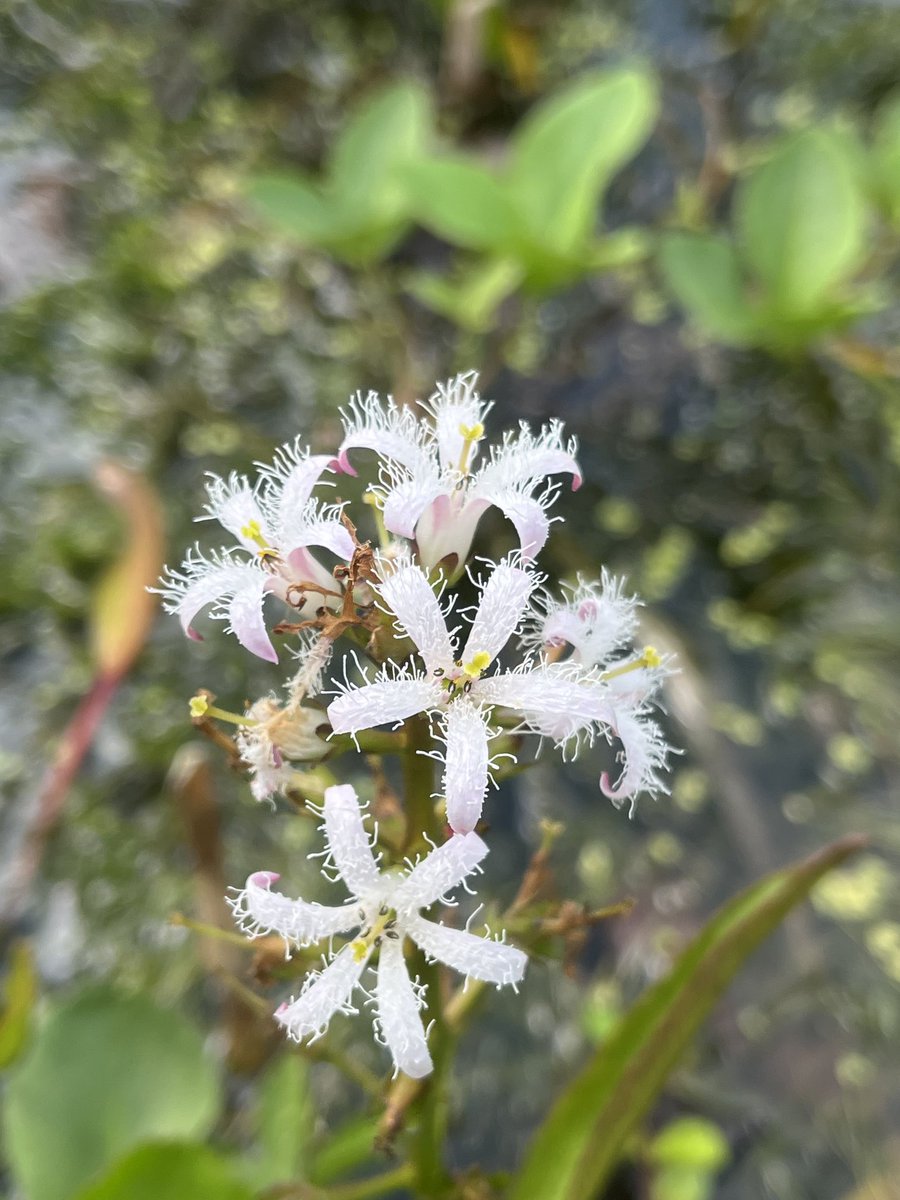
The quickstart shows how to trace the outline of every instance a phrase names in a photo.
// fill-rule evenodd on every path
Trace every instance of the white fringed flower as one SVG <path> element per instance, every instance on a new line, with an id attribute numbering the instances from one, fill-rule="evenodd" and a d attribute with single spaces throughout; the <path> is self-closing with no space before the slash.
<path id="1" fill-rule="evenodd" d="M 424 1005 L 423 986 L 410 978 L 404 958 L 403 939 L 407 936 L 429 956 L 471 978 L 495 984 L 515 986 L 525 973 L 526 954 L 500 940 L 433 922 L 420 914 L 476 872 L 488 848 L 476 833 L 454 836 L 402 873 L 381 872 L 365 827 L 357 796 L 351 785 L 326 788 L 323 810 L 323 828 L 330 861 L 352 895 L 352 902 L 336 908 L 289 898 L 271 889 L 278 876 L 264 870 L 250 876 L 244 889 L 229 900 L 239 927 L 253 937 L 276 933 L 297 947 L 356 930 L 355 937 L 327 959 L 323 970 L 308 975 L 298 996 L 279 1008 L 275 1018 L 295 1042 L 321 1037 L 336 1012 L 356 1013 L 352 998 L 375 951 L 379 954 L 373 999 L 379 1036 L 391 1053 L 397 1070 L 418 1079 L 433 1069 L 420 1013 Z"/>
<path id="2" fill-rule="evenodd" d="M 341 470 L 356 475 L 349 461 L 350 450 L 366 447 L 377 452 L 382 460 L 380 483 L 372 489 L 382 507 L 385 526 L 392 533 L 416 541 L 419 559 L 428 569 L 454 555 L 455 566 L 461 567 L 467 559 L 478 520 L 491 505 L 498 506 L 516 527 L 522 559 L 533 559 L 546 542 L 550 523 L 547 511 L 558 490 L 545 482 L 553 475 L 571 474 L 573 490 L 579 488 L 582 478 L 575 457 L 575 440 L 564 441 L 561 422 L 553 420 L 535 436 L 523 421 L 517 433 L 509 433 L 477 464 L 484 435 L 484 419 L 491 405 L 481 401 L 475 389 L 478 373 L 471 371 L 437 386 L 437 391 L 422 406 L 432 421 L 421 420 L 411 408 L 398 407 L 390 397 L 383 403 L 376 393 L 356 397 L 344 414 L 345 437 L 336 460 Z"/>
<path id="3" fill-rule="evenodd" d="M 619 805 L 640 790 L 660 790 L 667 749 L 658 727 L 646 717 L 646 701 L 663 668 L 657 655 L 605 671 L 579 661 L 557 662 L 533 655 L 514 669 L 484 674 L 523 621 L 539 577 L 510 559 L 500 563 L 481 586 L 481 595 L 462 651 L 447 626 L 447 617 L 423 570 L 408 558 L 382 565 L 384 580 L 375 588 L 384 607 L 394 615 L 399 630 L 414 642 L 424 663 L 424 671 L 382 669 L 376 679 L 356 687 L 348 682 L 326 711 L 335 733 L 354 733 L 380 724 L 397 723 L 420 712 L 439 714 L 445 745 L 443 783 L 449 825 L 458 833 L 468 833 L 479 820 L 491 771 L 489 743 L 496 730 L 492 723 L 492 708 L 508 709 L 519 717 L 518 729 L 552 739 L 560 747 L 592 742 L 598 732 L 619 738 L 625 752 L 621 779 L 613 786 L 605 773 L 601 778 L 601 791 Z M 554 641 L 563 637 L 556 619 Z M 579 638 L 586 647 L 591 638 Z M 566 638 L 580 636 L 571 630 Z"/>
<path id="4" fill-rule="evenodd" d="M 296 440 L 279 449 L 272 464 L 261 464 L 258 478 L 253 487 L 245 476 L 233 474 L 226 480 L 213 475 L 207 485 L 209 498 L 204 519 L 215 519 L 237 540 L 238 546 L 203 554 L 197 546 L 189 552 L 180 570 L 167 568 L 161 587 L 165 610 L 178 615 L 187 636 L 200 640 L 191 623 L 200 610 L 212 604 L 211 618 L 228 621 L 228 628 L 249 651 L 273 663 L 279 658 L 270 640 L 263 617 L 263 601 L 272 592 L 297 610 L 298 595 L 291 590 L 302 580 L 333 591 L 334 579 L 309 551 L 309 546 L 324 547 L 346 561 L 353 555 L 353 540 L 339 519 L 340 507 L 319 505 L 309 498 L 322 473 L 335 461 L 329 456 L 311 456 Z M 298 611 L 323 604 L 322 596 L 310 593 Z"/>

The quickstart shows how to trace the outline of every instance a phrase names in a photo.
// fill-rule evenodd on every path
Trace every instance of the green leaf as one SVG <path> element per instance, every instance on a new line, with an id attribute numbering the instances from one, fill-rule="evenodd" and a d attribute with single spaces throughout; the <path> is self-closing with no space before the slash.
<path id="1" fill-rule="evenodd" d="M 726 238 L 716 235 L 681 233 L 671 233 L 663 237 L 659 251 L 659 264 L 668 286 L 700 328 L 712 336 L 737 345 L 752 343 L 756 330 L 756 317 L 745 296 L 743 278 L 734 248 Z"/>
<path id="2" fill-rule="evenodd" d="M 298 1055 L 287 1052 L 281 1055 L 268 1070 L 260 1088 L 258 1116 L 261 1157 L 253 1175 L 260 1187 L 280 1182 L 305 1179 L 309 1160 L 311 1136 L 314 1123 L 314 1113 L 309 1088 L 309 1070 L 307 1062 Z"/>
<path id="3" fill-rule="evenodd" d="M 628 1137 L 645 1117 L 678 1060 L 745 959 L 803 898 L 823 875 L 861 848 L 865 839 L 849 837 L 835 843 L 814 856 L 763 878 L 728 903 L 685 950 L 669 975 L 645 993 L 559 1099 L 532 1142 L 525 1161 L 512 1186 L 509 1200 L 589 1200 L 600 1193 L 622 1155 Z"/>
<path id="4" fill-rule="evenodd" d="M 536 107 L 514 134 L 508 180 L 512 201 L 524 218 L 531 236 L 553 252 L 570 256 L 593 232 L 599 198 L 612 174 L 636 153 L 650 133 L 658 107 L 656 82 L 648 71 L 634 67 L 587 75 Z"/>
<path id="5" fill-rule="evenodd" d="M 706 1120 L 696 1117 L 684 1117 L 671 1122 L 653 1138 L 647 1152 L 647 1159 L 658 1166 L 681 1167 L 712 1173 L 719 1171 L 731 1158 L 728 1142 L 719 1127 Z"/>
<path id="6" fill-rule="evenodd" d="M 126 1151 L 148 1139 L 203 1137 L 210 1129 L 221 1106 L 217 1068 L 204 1054 L 200 1034 L 174 1012 L 157 1007 L 144 997 L 123 998 L 105 989 L 95 989 L 81 995 L 54 1013 L 38 1034 L 27 1056 L 10 1078 L 4 1116 L 6 1147 L 15 1179 L 30 1200 L 65 1200 Z"/>
<path id="7" fill-rule="evenodd" d="M 865 251 L 865 207 L 855 146 L 846 135 L 828 129 L 812 129 L 781 142 L 770 159 L 740 186 L 736 199 L 738 227 L 747 263 L 765 285 L 775 306 L 788 315 L 803 315 L 820 306 L 833 289 L 861 266 Z"/>
<path id="8" fill-rule="evenodd" d="M 397 173 L 398 168 L 421 153 L 425 146 L 430 119 L 428 97 L 422 88 L 412 83 L 399 83 L 365 100 L 347 123 L 334 145 L 329 172 L 329 192 L 349 214 L 356 214 L 359 223 L 398 218 L 406 212 L 405 188 Z"/>
<path id="9" fill-rule="evenodd" d="M 894 91 L 878 108 L 875 119 L 872 147 L 872 158 L 874 170 L 876 193 L 894 222 L 900 225 L 900 91 Z"/>
<path id="10" fill-rule="evenodd" d="M 321 245 L 346 235 L 354 229 L 354 223 L 339 205 L 332 203 L 312 181 L 306 179 L 297 172 L 271 172 L 251 176 L 245 183 L 244 192 L 254 210 L 281 232 L 309 245 Z"/>
<path id="11" fill-rule="evenodd" d="M 204 1145 L 169 1143 L 142 1146 L 114 1164 L 101 1181 L 78 1193 L 77 1200 L 178 1200 L 252 1200 L 254 1192 L 235 1172 L 230 1163 Z"/>
<path id="12" fill-rule="evenodd" d="M 412 276 L 407 285 L 409 291 L 422 303 L 445 316 L 461 328 L 481 332 L 491 327 L 497 306 L 522 282 L 523 268 L 515 259 L 496 259 L 479 264 L 450 279 L 426 272 Z"/>
<path id="13" fill-rule="evenodd" d="M 34 1005 L 37 994 L 37 978 L 31 948 L 26 941 L 15 941 L 9 950 L 9 968 L 4 984 L 3 1010 L 0 1016 L 0 1069 L 5 1069 L 18 1058 L 26 1044 L 30 1029 Z"/>
<path id="14" fill-rule="evenodd" d="M 353 1118 L 336 1130 L 315 1153 L 310 1178 L 315 1185 L 322 1187 L 327 1186 L 367 1163 L 376 1159 L 375 1140 L 378 1132 L 379 1118 L 375 1116 L 362 1116 Z"/>
<path id="15" fill-rule="evenodd" d="M 421 159 L 407 165 L 403 173 L 410 197 L 414 216 L 431 231 L 453 244 L 472 249 L 497 250 L 510 246 L 518 231 L 519 222 L 503 186 L 489 170 L 461 158 Z"/>

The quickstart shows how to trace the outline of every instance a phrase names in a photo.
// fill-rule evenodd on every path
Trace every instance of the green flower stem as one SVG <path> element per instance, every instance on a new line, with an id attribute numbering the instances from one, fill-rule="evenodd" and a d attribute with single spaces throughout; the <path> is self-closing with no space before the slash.
<path id="1" fill-rule="evenodd" d="M 416 1178 L 412 1164 L 404 1164 L 394 1169 L 362 1180 L 327 1188 L 301 1183 L 279 1185 L 266 1189 L 261 1195 L 260 1200 L 369 1200 L 395 1190 L 411 1186 Z"/>

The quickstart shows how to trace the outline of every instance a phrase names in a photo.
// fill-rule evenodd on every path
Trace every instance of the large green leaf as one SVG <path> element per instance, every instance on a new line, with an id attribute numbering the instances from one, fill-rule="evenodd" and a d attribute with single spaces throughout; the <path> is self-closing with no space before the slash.
<path id="1" fill-rule="evenodd" d="M 747 263 L 765 285 L 774 304 L 788 315 L 805 315 L 825 302 L 828 292 L 859 268 L 864 252 L 866 214 L 857 151 L 848 135 L 819 127 L 782 141 L 770 159 L 743 183 L 736 198 L 738 227 Z"/>
<path id="2" fill-rule="evenodd" d="M 599 197 L 612 174 L 638 151 L 651 130 L 658 107 L 655 79 L 645 70 L 634 67 L 589 74 L 535 108 L 514 134 L 508 179 L 513 202 L 528 225 L 530 235 L 552 251 L 565 255 L 574 253 L 592 234 Z"/>
<path id="3" fill-rule="evenodd" d="M 278 230 L 306 244 L 315 245 L 326 244 L 353 231 L 355 223 L 339 205 L 331 203 L 315 183 L 296 172 L 281 171 L 253 175 L 245 183 L 244 192 L 254 210 Z"/>
<path id="4" fill-rule="evenodd" d="M 335 142 L 330 163 L 329 191 L 349 213 L 358 213 L 366 220 L 397 218 L 405 209 L 405 191 L 396 169 L 423 152 L 429 124 L 429 99 L 422 88 L 412 83 L 402 83 L 392 86 L 372 97 L 367 97 L 348 122 Z"/>
<path id="5" fill-rule="evenodd" d="M 3 989 L 2 1011 L 0 1015 L 0 1069 L 5 1069 L 19 1057 L 27 1042 L 33 1017 L 33 1012 L 38 989 L 38 981 L 31 946 L 25 941 L 15 941 L 9 949 L 9 965 Z"/>
<path id="6" fill-rule="evenodd" d="M 681 1055 L 742 963 L 823 875 L 859 849 L 865 840 L 850 836 L 830 846 L 814 856 L 768 876 L 727 903 L 683 953 L 670 974 L 644 994 L 559 1099 L 535 1137 L 510 1192 L 510 1200 L 589 1200 L 598 1195 L 622 1155 L 626 1140 L 647 1114 Z"/>
<path id="7" fill-rule="evenodd" d="M 504 187 L 488 169 L 461 158 L 422 159 L 407 165 L 403 173 L 410 196 L 414 216 L 425 226 L 451 243 L 471 249 L 498 250 L 507 247 L 515 237 L 519 224 Z"/>
<path id="8" fill-rule="evenodd" d="M 258 1138 L 261 1154 L 254 1176 L 259 1186 L 306 1178 L 315 1116 L 309 1088 L 309 1065 L 299 1054 L 285 1052 L 275 1061 L 266 1073 L 260 1088 L 258 1114 Z"/>
<path id="9" fill-rule="evenodd" d="M 10 1079 L 4 1115 L 6 1148 L 14 1176 L 29 1200 L 66 1200 L 118 1157 L 141 1142 L 152 1139 L 189 1139 L 207 1134 L 220 1108 L 220 1085 L 214 1064 L 205 1056 L 200 1035 L 176 1013 L 160 1009 L 143 997 L 123 998 L 102 988 L 81 995 L 52 1015 L 35 1040 L 30 1051 Z"/>
<path id="10" fill-rule="evenodd" d="M 732 244 L 725 237 L 704 234 L 672 233 L 662 237 L 659 253 L 659 264 L 666 281 L 675 296 L 702 329 L 713 336 L 734 344 L 747 344 L 753 340 L 756 329 L 755 315 L 746 298 L 740 267 Z"/>
<path id="11" fill-rule="evenodd" d="M 99 1182 L 78 1193 L 77 1200 L 193 1200 L 252 1200 L 255 1193 L 239 1176 L 227 1160 L 201 1144 L 163 1143 L 142 1146 L 119 1160 Z"/>

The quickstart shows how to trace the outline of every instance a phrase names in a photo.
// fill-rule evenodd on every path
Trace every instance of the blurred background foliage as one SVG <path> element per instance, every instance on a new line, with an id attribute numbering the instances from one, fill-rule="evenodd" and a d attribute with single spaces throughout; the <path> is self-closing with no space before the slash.
<path id="1" fill-rule="evenodd" d="M 242 470 L 300 429 L 318 450 L 335 445 L 338 407 L 360 386 L 411 400 L 454 371 L 479 366 L 496 427 L 559 415 L 580 438 L 587 479 L 544 555 L 552 575 L 610 567 L 645 597 L 647 639 L 679 654 L 682 670 L 667 694 L 672 739 L 683 747 L 670 799 L 641 804 L 631 823 L 601 801 L 590 756 L 564 766 L 550 759 L 506 786 L 492 808 L 492 876 L 499 893 L 526 861 L 546 815 L 566 823 L 554 852 L 564 894 L 597 905 L 633 896 L 634 912 L 595 930 L 566 975 L 534 963 L 522 998 L 495 998 L 464 1041 L 453 1090 L 452 1165 L 509 1170 L 559 1087 L 722 898 L 766 870 L 849 829 L 872 835 L 870 851 L 828 878 L 728 994 L 627 1157 L 608 1195 L 663 1200 L 894 1197 L 900 1071 L 900 913 L 898 909 L 900 365 L 896 344 L 900 202 L 900 12 L 892 5 L 845 0 L 449 1 L 6 2 L 0 11 L 0 189 L 2 628 L 3 915 L 9 952 L 0 1060 L 11 1067 L 5 1128 L 6 1192 L 39 1200 L 141 1198 L 157 1171 L 171 1194 L 241 1198 L 297 1175 L 325 1187 L 370 1157 L 379 1054 L 359 1027 L 336 1026 L 318 1063 L 285 1052 L 245 992 L 250 956 L 231 942 L 196 936 L 172 914 L 219 926 L 224 886 L 265 865 L 308 887 L 308 823 L 255 807 L 243 782 L 190 728 L 184 700 L 204 684 L 232 707 L 280 682 L 217 630 L 196 646 L 145 607 L 140 586 L 164 552 L 171 562 L 194 537 L 204 471 Z M 208 1139 L 206 1151 L 186 1154 L 183 1138 Z M 36 1033 L 36 997 L 53 1012 Z"/>

